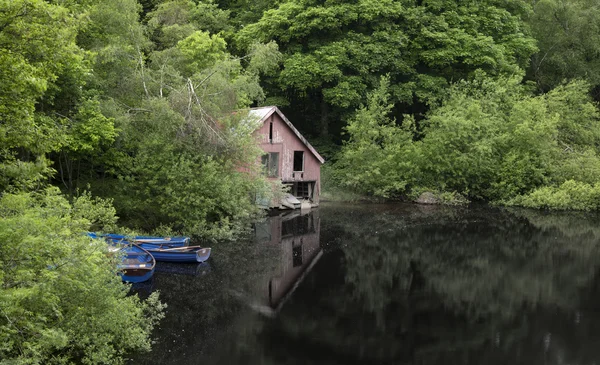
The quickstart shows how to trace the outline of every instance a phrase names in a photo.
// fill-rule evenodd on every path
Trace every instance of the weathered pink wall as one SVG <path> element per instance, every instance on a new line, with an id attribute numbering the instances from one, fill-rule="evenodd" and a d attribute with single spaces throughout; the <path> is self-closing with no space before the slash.
<path id="1" fill-rule="evenodd" d="M 276 112 L 269 116 L 259 129 L 253 133 L 259 138 L 260 147 L 266 152 L 279 152 L 279 179 L 284 182 L 305 181 L 316 181 L 314 196 L 314 202 L 318 204 L 320 193 L 320 163 L 315 156 L 287 125 Z M 302 173 L 298 172 L 293 172 L 293 161 L 294 151 L 304 151 L 304 170 Z M 273 123 L 273 140 L 269 142 L 270 121 Z"/>

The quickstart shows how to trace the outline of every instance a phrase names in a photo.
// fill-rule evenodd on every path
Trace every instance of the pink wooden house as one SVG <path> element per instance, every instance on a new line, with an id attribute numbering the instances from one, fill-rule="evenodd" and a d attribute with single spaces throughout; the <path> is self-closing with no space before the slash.
<path id="1" fill-rule="evenodd" d="M 258 128 L 253 132 L 258 139 L 260 146 L 265 153 L 261 162 L 269 179 L 278 180 L 290 187 L 290 193 L 283 201 L 271 203 L 273 207 L 288 208 L 313 207 L 319 205 L 320 185 L 320 167 L 325 161 L 276 106 L 272 106 L 251 109 L 249 113 L 250 118 L 257 121 Z"/>

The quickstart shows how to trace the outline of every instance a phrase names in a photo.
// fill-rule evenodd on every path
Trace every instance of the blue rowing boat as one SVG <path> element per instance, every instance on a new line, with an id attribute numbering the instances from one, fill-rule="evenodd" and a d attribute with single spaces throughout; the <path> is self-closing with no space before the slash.
<path id="1" fill-rule="evenodd" d="M 210 256 L 211 252 L 211 248 L 196 246 L 188 246 L 189 241 L 189 237 L 167 237 L 145 236 L 129 236 L 114 234 L 99 234 L 88 232 L 88 237 L 105 239 L 110 244 L 126 245 L 135 244 L 146 250 L 153 255 L 156 261 L 187 263 L 205 262 Z"/>
<path id="2" fill-rule="evenodd" d="M 159 245 L 163 246 L 176 247 L 188 246 L 191 238 L 183 236 L 170 237 L 148 236 L 130 236 L 115 234 L 105 234 L 87 233 L 94 238 L 102 238 L 109 239 L 115 241 L 126 241 L 133 242 L 139 245 L 149 247 Z"/>
<path id="3" fill-rule="evenodd" d="M 120 270 L 119 274 L 123 281 L 134 283 L 144 282 L 150 279 L 153 275 L 156 262 L 154 257 L 146 250 L 135 244 L 114 244 L 108 243 L 109 252 L 123 252 L 124 254 L 121 262 L 117 266 Z"/>
<path id="4" fill-rule="evenodd" d="M 185 247 L 163 248 L 161 247 L 145 248 L 148 252 L 152 254 L 157 261 L 186 263 L 205 262 L 210 256 L 211 252 L 211 248 L 207 248 L 198 246 L 183 246 Z"/>

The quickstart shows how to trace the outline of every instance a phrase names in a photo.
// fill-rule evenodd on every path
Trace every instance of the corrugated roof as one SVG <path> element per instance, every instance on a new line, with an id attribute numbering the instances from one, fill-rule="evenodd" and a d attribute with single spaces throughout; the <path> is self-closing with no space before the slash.
<path id="1" fill-rule="evenodd" d="M 249 116 L 253 119 L 255 118 L 262 121 L 266 116 L 271 114 L 271 113 L 275 107 L 273 106 L 269 106 L 267 107 L 263 107 L 250 109 Z"/>
<path id="2" fill-rule="evenodd" d="M 317 159 L 321 164 L 325 162 L 323 158 L 301 134 L 285 116 L 276 106 L 265 106 L 267 107 L 252 108 L 249 112 L 249 116 L 248 120 L 252 121 L 257 120 L 261 123 L 264 123 L 265 120 L 274 113 L 278 113 L 281 118 L 296 135 L 306 146 L 309 150 Z"/>

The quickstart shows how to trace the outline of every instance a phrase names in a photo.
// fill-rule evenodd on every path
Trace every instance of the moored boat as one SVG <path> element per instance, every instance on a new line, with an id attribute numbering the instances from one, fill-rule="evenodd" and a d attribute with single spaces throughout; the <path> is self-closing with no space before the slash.
<path id="1" fill-rule="evenodd" d="M 201 262 L 205 262 L 210 256 L 211 248 L 196 246 L 187 246 L 181 247 L 168 248 L 162 247 L 146 248 L 147 251 L 152 254 L 157 261 L 186 263 Z"/>
<path id="2" fill-rule="evenodd" d="M 134 283 L 144 282 L 150 279 L 153 275 L 156 262 L 154 257 L 149 252 L 138 245 L 134 244 L 119 244 L 117 245 L 108 243 L 108 247 L 110 252 L 123 252 L 124 254 L 121 263 L 118 264 L 118 268 L 121 270 L 120 275 L 123 281 Z"/>
<path id="3" fill-rule="evenodd" d="M 120 246 L 135 245 L 147 251 L 153 256 L 156 261 L 173 262 L 186 263 L 205 262 L 210 256 L 211 252 L 211 248 L 196 246 L 188 246 L 189 237 L 166 237 L 142 236 L 128 236 L 113 234 L 99 234 L 88 232 L 88 237 L 104 239 L 110 245 L 118 245 Z"/>
<path id="4" fill-rule="evenodd" d="M 175 247 L 181 247 L 189 245 L 190 238 L 183 236 L 168 237 L 152 236 L 130 236 L 115 234 L 99 234 L 91 232 L 87 232 L 88 236 L 95 238 L 102 238 L 116 242 L 123 241 L 127 241 L 135 243 L 145 248 L 151 248 L 157 246 L 161 246 L 170 248 Z"/>

